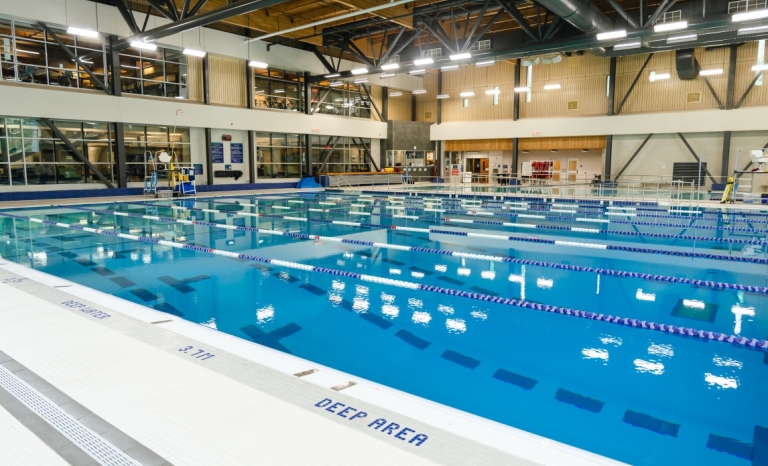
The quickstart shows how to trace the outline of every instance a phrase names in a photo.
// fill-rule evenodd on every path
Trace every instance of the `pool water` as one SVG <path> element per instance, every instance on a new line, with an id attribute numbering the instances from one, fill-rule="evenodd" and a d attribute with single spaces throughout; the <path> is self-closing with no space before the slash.
<path id="1" fill-rule="evenodd" d="M 758 348 L 587 318 L 589 312 L 759 340 L 768 338 L 766 241 L 768 213 L 733 210 L 681 209 L 654 205 L 584 204 L 510 198 L 442 199 L 420 196 L 380 198 L 327 192 L 320 193 L 9 209 L 0 212 L 0 254 L 4 258 L 236 336 L 530 432 L 629 463 L 653 465 L 701 464 L 756 465 L 768 454 L 768 410 L 760 395 L 768 373 L 768 356 Z M 535 308 L 538 303 L 583 312 L 577 317 Z M 198 246 L 196 251 L 150 242 L 159 240 Z M 29 218 L 64 224 L 38 223 Z"/>

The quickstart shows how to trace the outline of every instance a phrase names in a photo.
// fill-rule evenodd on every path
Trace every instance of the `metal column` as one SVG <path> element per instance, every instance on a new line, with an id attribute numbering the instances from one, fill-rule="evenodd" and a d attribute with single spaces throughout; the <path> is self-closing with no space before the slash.
<path id="1" fill-rule="evenodd" d="M 442 99 L 437 99 L 437 108 L 436 123 L 441 125 L 442 119 Z M 437 92 L 438 96 L 442 94 L 442 87 L 443 83 L 442 71 L 438 69 L 437 84 Z"/>
<path id="2" fill-rule="evenodd" d="M 517 121 L 519 118 L 520 94 L 521 93 L 515 92 L 513 99 L 513 121 Z M 516 88 L 520 87 L 520 75 L 522 66 L 521 65 L 521 60 L 519 57 L 516 61 L 514 76 L 514 87 Z"/>
<path id="3" fill-rule="evenodd" d="M 389 118 L 388 113 L 388 102 L 389 92 L 388 87 L 382 87 L 382 110 L 381 115 L 384 122 L 387 122 Z"/>
<path id="4" fill-rule="evenodd" d="M 249 183 L 253 184 L 257 181 L 256 173 L 256 169 L 255 162 L 256 164 L 255 151 L 255 133 L 252 129 L 247 131 L 248 147 L 248 161 L 249 167 L 248 171 Z"/>
<path id="5" fill-rule="evenodd" d="M 305 165 L 304 170 L 305 172 L 303 176 L 307 177 L 309 176 L 313 176 L 312 167 L 312 162 L 311 158 L 312 156 L 311 135 L 305 133 L 304 138 L 304 148 L 306 156 L 305 159 Z"/>
<path id="6" fill-rule="evenodd" d="M 254 108 L 254 97 L 253 74 L 253 70 L 246 62 L 246 88 L 247 104 L 247 108 L 250 109 Z"/>
<path id="7" fill-rule="evenodd" d="M 209 55 L 208 54 L 202 59 L 203 75 L 203 84 L 204 104 L 209 105 L 210 103 L 210 87 L 209 64 Z"/>
<path id="8" fill-rule="evenodd" d="M 512 156 L 511 171 L 510 173 L 512 177 L 516 177 L 517 175 L 519 160 L 519 138 L 512 138 Z"/>
<path id="9" fill-rule="evenodd" d="M 608 103 L 607 115 L 610 116 L 614 115 L 615 107 L 615 95 L 616 75 L 616 71 L 617 57 L 611 57 L 609 70 L 607 91 Z"/>
<path id="10" fill-rule="evenodd" d="M 721 175 L 724 179 L 728 177 L 729 172 L 730 158 L 731 131 L 725 131 L 724 134 L 722 154 L 721 171 Z M 721 180 L 722 183 L 725 180 Z"/>
<path id="11" fill-rule="evenodd" d="M 126 158 L 123 123 L 113 123 L 114 132 L 113 130 L 114 144 L 114 166 L 117 172 L 115 178 L 117 182 L 118 188 L 127 188 L 127 175 Z"/>
<path id="12" fill-rule="evenodd" d="M 212 157 L 212 135 L 211 128 L 205 128 L 205 142 L 206 164 L 206 181 L 209 186 L 212 186 L 214 183 L 213 166 Z"/>
<path id="13" fill-rule="evenodd" d="M 416 106 L 417 108 L 416 101 L 416 95 L 412 93 L 411 99 L 411 103 L 412 107 L 411 112 L 411 121 L 417 121 L 417 113 Z"/>
<path id="14" fill-rule="evenodd" d="M 725 109 L 729 110 L 733 109 L 734 101 L 735 76 L 736 72 L 737 45 L 731 45 L 730 50 L 728 75 L 726 95 L 726 100 Z"/>
<path id="15" fill-rule="evenodd" d="M 611 172 L 612 150 L 612 143 L 613 135 L 606 135 L 606 145 L 604 167 L 604 176 L 603 181 L 610 181 L 611 177 Z"/>

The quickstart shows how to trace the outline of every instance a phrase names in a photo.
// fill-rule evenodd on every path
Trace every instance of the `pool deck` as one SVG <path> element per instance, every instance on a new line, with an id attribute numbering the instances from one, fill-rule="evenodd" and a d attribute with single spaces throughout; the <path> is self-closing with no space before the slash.
<path id="1" fill-rule="evenodd" d="M 0 439 L 0 465 L 39 464 L 96 464 L 91 441 L 83 442 L 77 428 L 99 438 L 113 453 L 113 461 L 102 464 L 184 465 L 271 464 L 433 464 L 456 465 L 616 465 L 620 463 L 306 361 L 44 273 L 0 260 L 0 416 L 0 432 L 9 432 Z M 70 426 L 64 428 L 51 420 L 51 410 L 63 412 Z M 214 357 L 194 357 L 208 353 Z"/>

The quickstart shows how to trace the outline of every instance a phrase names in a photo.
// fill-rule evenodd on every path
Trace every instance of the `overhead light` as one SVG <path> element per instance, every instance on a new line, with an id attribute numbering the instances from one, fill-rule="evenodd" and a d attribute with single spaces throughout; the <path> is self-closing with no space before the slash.
<path id="1" fill-rule="evenodd" d="M 70 27 L 67 29 L 67 33 L 70 34 L 87 37 L 96 38 L 99 36 L 99 33 L 96 31 L 78 28 L 76 27 Z"/>
<path id="2" fill-rule="evenodd" d="M 139 69 L 140 68 L 136 66 L 124 65 L 119 65 L 123 68 L 135 69 Z"/>
<path id="3" fill-rule="evenodd" d="M 768 17 L 768 9 L 762 9 L 764 10 L 759 10 L 735 14 L 731 17 L 733 22 L 738 22 L 751 20 L 764 18 Z"/>
<path id="4" fill-rule="evenodd" d="M 737 34 L 740 35 L 750 34 L 768 31 L 768 26 L 754 26 L 756 27 L 752 27 L 742 28 L 738 29 Z"/>
<path id="5" fill-rule="evenodd" d="M 485 93 L 487 95 L 496 95 L 500 94 L 500 90 L 498 89 L 488 89 L 490 90 L 486 90 Z"/>
<path id="6" fill-rule="evenodd" d="M 561 89 L 561 85 L 559 84 L 547 84 L 549 85 L 544 85 L 543 88 L 545 90 L 554 90 Z"/>
<path id="7" fill-rule="evenodd" d="M 189 49 L 185 48 L 183 51 L 183 54 L 198 57 L 204 57 L 206 54 L 206 52 L 193 49 Z"/>
<path id="8" fill-rule="evenodd" d="M 397 97 L 402 96 L 402 92 L 398 91 L 396 92 L 392 92 L 388 95 L 391 97 Z"/>
<path id="9" fill-rule="evenodd" d="M 255 93 L 257 94 L 261 94 L 265 93 L 265 90 L 256 90 Z"/>
<path id="10" fill-rule="evenodd" d="M 383 74 L 378 78 L 383 79 L 388 78 L 396 76 L 396 74 L 394 73 L 385 73 L 387 74 Z"/>
<path id="11" fill-rule="evenodd" d="M 688 41 L 695 40 L 697 39 L 697 35 L 698 34 L 694 33 L 693 34 L 689 34 L 671 37 L 667 38 L 667 43 L 673 43 L 684 42 Z"/>
<path id="12" fill-rule="evenodd" d="M 528 87 L 516 87 L 515 89 L 514 87 L 514 92 L 520 92 L 518 93 L 525 92 L 529 92 L 530 90 L 530 88 Z"/>
<path id="13" fill-rule="evenodd" d="M 679 22 L 674 22 L 658 24 L 654 25 L 654 32 L 663 32 L 676 30 L 685 29 L 688 27 L 687 21 L 677 21 Z"/>
<path id="14" fill-rule="evenodd" d="M 495 59 L 491 60 L 489 60 L 477 62 L 476 61 L 475 66 L 481 67 L 484 66 L 489 66 L 495 64 Z"/>
<path id="15" fill-rule="evenodd" d="M 157 50 L 157 45 L 153 43 L 149 43 L 141 41 L 132 41 L 131 43 L 131 47 L 141 49 L 154 51 Z"/>
<path id="16" fill-rule="evenodd" d="M 344 100 L 344 98 L 337 98 L 335 99 L 334 100 L 334 101 L 341 102 L 345 101 Z"/>
<path id="17" fill-rule="evenodd" d="M 613 47 L 615 49 L 627 49 L 638 48 L 642 45 L 641 41 L 637 40 L 638 41 L 632 41 L 620 43 L 615 44 Z"/>
<path id="18" fill-rule="evenodd" d="M 254 61 L 250 61 L 249 64 L 250 67 L 264 69 L 268 68 L 268 64 L 263 62 Z"/>
<path id="19" fill-rule="evenodd" d="M 450 95 L 448 94 L 439 94 L 438 96 L 437 94 L 437 99 L 446 99 L 450 97 Z"/>
<path id="20" fill-rule="evenodd" d="M 345 83 L 342 81 L 334 81 L 330 83 L 329 82 L 329 87 L 336 87 L 341 86 Z"/>
<path id="21" fill-rule="evenodd" d="M 708 70 L 701 70 L 699 74 L 702 76 L 718 75 L 723 73 L 723 69 L 710 69 Z"/>
<path id="22" fill-rule="evenodd" d="M 93 61 L 86 59 L 82 57 L 79 58 L 80 62 L 89 64 L 93 64 Z M 73 59 L 71 61 L 75 62 L 77 61 Z"/>
<path id="23" fill-rule="evenodd" d="M 383 70 L 391 70 L 400 68 L 398 63 L 392 63 L 390 64 L 382 65 L 380 68 Z"/>
<path id="24" fill-rule="evenodd" d="M 455 61 L 467 59 L 471 58 L 471 53 L 461 53 L 457 54 L 451 55 L 448 57 L 453 61 Z"/>
<path id="25" fill-rule="evenodd" d="M 423 94 L 427 93 L 427 90 L 421 89 L 417 90 L 412 91 L 412 94 L 416 95 L 417 94 Z"/>
<path id="26" fill-rule="evenodd" d="M 40 53 L 38 52 L 25 50 L 19 49 L 18 48 L 14 50 L 18 53 L 26 53 L 30 54 L 39 55 Z"/>
<path id="27" fill-rule="evenodd" d="M 326 105 L 326 107 L 325 105 L 326 109 L 331 110 L 335 108 L 333 105 Z"/>
<path id="28" fill-rule="evenodd" d="M 415 69 L 417 70 L 412 70 L 408 72 L 408 73 L 412 75 L 425 73 L 425 69 Z"/>
<path id="29" fill-rule="evenodd" d="M 626 30 L 618 30 L 604 33 L 600 33 L 596 35 L 597 40 L 604 40 L 617 39 L 626 37 Z"/>
<path id="30" fill-rule="evenodd" d="M 362 83 L 368 82 L 368 78 L 357 78 L 353 80 L 353 83 L 357 84 Z"/>
<path id="31" fill-rule="evenodd" d="M 357 69 L 352 69 L 351 72 L 354 75 L 368 74 L 368 69 L 366 68 L 355 68 Z"/>
<path id="32" fill-rule="evenodd" d="M 461 92 L 460 95 L 462 97 L 472 97 L 475 95 L 473 91 L 467 91 L 465 92 Z"/>
<path id="33" fill-rule="evenodd" d="M 332 78 L 339 77 L 342 75 L 339 73 L 332 73 L 330 74 L 324 75 L 325 78 Z"/>
<path id="34" fill-rule="evenodd" d="M 763 71 L 768 70 L 768 65 L 755 65 L 751 68 L 752 70 L 753 71 Z"/>
<path id="35" fill-rule="evenodd" d="M 668 79 L 672 76 L 668 73 L 666 73 L 658 74 L 652 73 L 649 77 L 650 82 L 661 80 Z"/>
<path id="36" fill-rule="evenodd" d="M 285 90 L 283 89 L 277 89 L 273 92 L 278 93 L 285 93 Z"/>
<path id="37" fill-rule="evenodd" d="M 448 65 L 441 67 L 441 71 L 445 71 L 454 70 L 459 68 L 459 65 L 457 64 L 453 64 L 455 65 Z"/>
<path id="38" fill-rule="evenodd" d="M 433 59 L 431 58 L 421 58 L 423 59 L 418 59 L 413 62 L 413 64 L 417 66 L 424 65 L 432 64 L 433 63 Z"/>

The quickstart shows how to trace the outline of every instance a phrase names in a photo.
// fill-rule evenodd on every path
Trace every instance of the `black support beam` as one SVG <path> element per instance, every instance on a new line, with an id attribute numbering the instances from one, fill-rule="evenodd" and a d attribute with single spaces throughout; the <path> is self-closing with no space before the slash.
<path id="1" fill-rule="evenodd" d="M 647 66 L 654 54 L 650 53 L 635 77 L 626 94 L 622 100 L 616 111 L 616 114 L 619 114 L 624 105 L 628 98 L 631 94 L 639 79 Z"/>
<path id="2" fill-rule="evenodd" d="M 734 106 L 733 109 L 738 109 L 747 97 L 752 89 L 756 83 L 764 73 L 761 69 L 756 75 L 739 100 Z"/>
<path id="3" fill-rule="evenodd" d="M 206 165 L 206 179 L 207 185 L 212 186 L 214 183 L 213 165 L 212 158 L 212 133 L 211 128 L 204 128 L 205 138 L 205 143 Z"/>
<path id="4" fill-rule="evenodd" d="M 138 34 L 140 31 L 131 10 L 124 2 L 124 0 L 112 0 L 112 2 L 118 10 L 126 24 L 127 24 L 132 34 Z"/>
<path id="5" fill-rule="evenodd" d="M 730 162 L 731 131 L 725 131 L 723 141 L 721 169 L 721 177 L 724 179 L 728 177 Z"/>
<path id="6" fill-rule="evenodd" d="M 647 136 L 632 155 L 621 169 L 614 179 L 614 181 L 618 179 L 624 172 L 628 167 L 634 159 L 640 152 L 653 135 L 653 132 Z"/>
<path id="7" fill-rule="evenodd" d="M 617 57 L 611 57 L 610 59 L 608 80 L 607 93 L 608 94 L 607 115 L 610 116 L 614 115 L 615 107 L 615 95 L 616 79 L 616 75 Z"/>
<path id="8" fill-rule="evenodd" d="M 604 174 L 604 181 L 611 181 L 612 159 L 612 147 L 613 135 L 606 135 L 606 146 L 605 153 L 604 168 L 603 170 Z"/>
<path id="9" fill-rule="evenodd" d="M 89 170 L 103 183 L 112 190 L 115 186 L 99 171 L 96 168 L 84 154 L 60 131 L 50 119 L 46 118 L 40 118 L 51 130 L 56 138 L 63 142 L 68 151 L 77 159 L 86 166 L 86 170 L 85 175 L 87 180 Z"/>
<path id="10" fill-rule="evenodd" d="M 68 46 L 63 43 L 56 33 L 52 30 L 43 22 L 37 22 L 54 40 L 57 44 L 80 68 L 84 70 L 95 83 L 99 87 L 108 94 L 112 94 L 110 90 L 98 76 L 94 74 L 92 70 L 76 55 L 71 50 Z"/>
<path id="11" fill-rule="evenodd" d="M 699 157 L 689 144 L 683 134 L 678 132 L 677 134 L 688 150 L 698 163 L 702 163 Z M 704 167 L 706 174 L 710 179 L 712 183 L 716 183 L 716 181 L 709 171 L 708 168 Z M 696 183 L 698 184 L 699 179 Z"/>
<path id="12" fill-rule="evenodd" d="M 255 142 L 256 140 L 255 135 L 255 131 L 251 130 L 247 130 L 248 150 L 248 175 L 249 183 L 253 184 L 257 181 L 256 158 L 255 156 L 256 152 Z"/>
<path id="13" fill-rule="evenodd" d="M 725 107 L 727 111 L 733 109 L 735 89 L 735 80 L 737 57 L 737 45 L 730 45 L 729 62 L 726 96 L 726 102 Z"/>
<path id="14" fill-rule="evenodd" d="M 127 188 L 127 168 L 126 163 L 127 159 L 126 155 L 125 146 L 124 129 L 122 123 L 113 123 L 113 137 L 114 144 L 113 148 L 114 154 L 114 166 L 117 173 L 113 174 L 113 179 L 116 178 L 118 186 L 118 188 Z"/>
<path id="15" fill-rule="evenodd" d="M 700 75 L 701 67 L 696 58 L 694 58 L 694 63 L 696 67 L 700 77 L 702 78 L 706 85 L 710 93 L 713 96 L 720 110 L 726 109 L 725 108 L 711 84 L 707 76 Z"/>
<path id="16" fill-rule="evenodd" d="M 515 63 L 514 80 L 514 87 L 516 88 L 520 87 L 520 77 L 522 70 L 522 62 L 520 58 L 518 58 Z M 515 92 L 513 98 L 513 121 L 517 121 L 519 119 L 520 97 L 520 93 Z"/>

